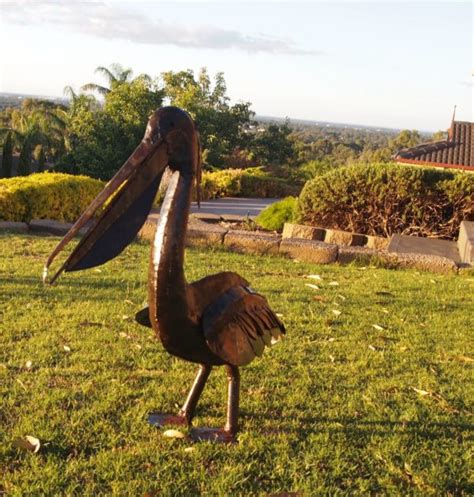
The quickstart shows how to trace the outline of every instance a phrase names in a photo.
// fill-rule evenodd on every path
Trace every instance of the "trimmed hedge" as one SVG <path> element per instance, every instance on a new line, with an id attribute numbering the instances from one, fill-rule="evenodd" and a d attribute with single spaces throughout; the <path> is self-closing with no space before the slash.
<path id="1" fill-rule="evenodd" d="M 297 199 L 294 197 L 286 197 L 280 201 L 269 205 L 256 217 L 255 222 L 263 228 L 269 230 L 282 231 L 284 224 L 293 220 Z"/>
<path id="2" fill-rule="evenodd" d="M 201 184 L 201 194 L 203 200 L 218 198 L 226 196 L 236 197 L 265 198 L 276 198 L 299 194 L 298 188 L 291 184 L 286 180 L 271 175 L 259 168 L 250 168 L 248 169 L 229 169 L 213 172 L 204 172 Z"/>
<path id="3" fill-rule="evenodd" d="M 457 236 L 461 220 L 474 220 L 474 174 L 445 171 L 432 168 L 412 167 L 390 163 L 381 164 L 356 165 L 339 168 L 306 182 L 299 198 L 296 210 L 296 221 L 300 223 L 373 235 L 388 236 L 397 233 L 439 238 L 453 239 Z"/>
<path id="4" fill-rule="evenodd" d="M 32 219 L 52 219 L 62 221 L 74 221 L 91 202 L 104 187 L 104 182 L 84 176 L 79 176 L 60 173 L 51 173 L 47 172 L 34 174 L 24 177 L 17 177 L 0 180 L 0 220 L 28 222 Z"/>

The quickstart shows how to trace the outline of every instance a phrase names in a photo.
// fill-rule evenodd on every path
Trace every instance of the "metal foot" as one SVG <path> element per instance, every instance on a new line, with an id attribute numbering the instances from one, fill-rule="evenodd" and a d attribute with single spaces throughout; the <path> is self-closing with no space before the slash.
<path id="1" fill-rule="evenodd" d="M 195 441 L 209 441 L 221 443 L 237 443 L 236 435 L 238 431 L 239 399 L 240 381 L 240 375 L 238 367 L 227 365 L 228 387 L 228 392 L 227 415 L 225 429 L 201 428 L 193 428 L 190 433 L 191 439 Z"/>
<path id="2" fill-rule="evenodd" d="M 190 438 L 194 441 L 209 441 L 213 442 L 222 443 L 236 444 L 237 440 L 236 435 L 224 429 L 204 428 L 193 428 L 190 433 Z"/>
<path id="3" fill-rule="evenodd" d="M 176 415 L 164 413 L 150 413 L 148 417 L 148 423 L 154 426 L 162 427 L 170 425 L 179 426 L 189 426 L 189 423 L 186 417 L 182 415 Z"/>

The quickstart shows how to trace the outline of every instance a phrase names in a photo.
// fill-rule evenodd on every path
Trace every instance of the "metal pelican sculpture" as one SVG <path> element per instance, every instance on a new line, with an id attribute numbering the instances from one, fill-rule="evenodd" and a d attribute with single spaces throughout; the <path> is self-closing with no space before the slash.
<path id="1" fill-rule="evenodd" d="M 137 313 L 136 320 L 141 324 L 152 327 L 165 348 L 170 354 L 200 365 L 198 373 L 184 404 L 177 414 L 154 414 L 151 421 L 158 425 L 191 425 L 197 404 L 213 366 L 225 366 L 228 378 L 227 420 L 224 429 L 203 429 L 190 431 L 194 438 L 230 442 L 235 441 L 238 427 L 240 376 L 239 367 L 248 364 L 285 333 L 285 328 L 268 304 L 265 298 L 252 290 L 244 278 L 233 272 L 224 272 L 206 277 L 193 283 L 187 283 L 183 268 L 186 232 L 191 203 L 193 183 L 200 183 L 201 167 L 199 137 L 193 121 L 187 113 L 175 107 L 162 107 L 151 115 L 142 141 L 121 168 L 75 223 L 48 258 L 43 276 L 44 281 L 52 284 L 61 273 L 91 268 L 102 264 L 117 256 L 132 242 L 147 218 L 166 167 L 171 170 L 171 176 L 152 243 L 148 283 L 148 307 Z M 56 257 L 84 226 L 87 230 L 77 245 L 53 277 L 48 280 L 48 268 Z"/>

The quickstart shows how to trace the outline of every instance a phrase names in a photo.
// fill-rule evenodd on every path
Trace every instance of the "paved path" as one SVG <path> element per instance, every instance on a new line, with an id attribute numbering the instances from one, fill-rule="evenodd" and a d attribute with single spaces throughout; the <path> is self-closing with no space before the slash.
<path id="1" fill-rule="evenodd" d="M 221 217 L 229 221 L 233 221 L 240 220 L 248 216 L 252 218 L 256 217 L 264 208 L 281 199 L 261 199 L 239 198 L 228 197 L 230 198 L 224 198 L 212 200 L 202 201 L 200 209 L 194 201 L 191 207 L 191 213 L 197 217 L 212 222 L 218 221 Z M 151 210 L 150 219 L 158 219 L 159 215 L 159 208 Z"/>
<path id="2" fill-rule="evenodd" d="M 194 201 L 191 208 L 191 213 L 202 214 L 207 214 L 240 216 L 244 217 L 249 216 L 256 216 L 267 206 L 279 200 L 280 199 L 261 199 L 239 198 L 223 198 L 219 199 L 211 200 L 201 202 L 201 206 L 200 210 Z"/>

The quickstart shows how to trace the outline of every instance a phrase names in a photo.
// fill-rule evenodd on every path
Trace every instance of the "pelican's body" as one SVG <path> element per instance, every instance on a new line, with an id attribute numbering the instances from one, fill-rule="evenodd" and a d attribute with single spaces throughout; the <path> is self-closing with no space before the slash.
<path id="1" fill-rule="evenodd" d="M 193 386 L 183 407 L 177 415 L 157 414 L 152 419 L 157 425 L 191 423 L 197 402 L 213 366 L 226 365 L 229 379 L 229 396 L 227 422 L 224 429 L 206 433 L 214 439 L 232 441 L 238 429 L 237 424 L 239 397 L 239 374 L 238 367 L 249 363 L 284 332 L 284 327 L 269 307 L 265 298 L 251 290 L 247 281 L 236 273 L 224 272 L 206 277 L 188 285 L 184 272 L 184 247 L 194 179 L 200 175 L 200 164 L 198 136 L 191 118 L 180 109 L 169 107 L 160 109 L 151 116 L 143 141 L 117 174 L 76 223 L 48 260 L 47 267 L 62 248 L 114 191 L 120 189 L 101 216 L 96 220 L 55 277 L 64 269 L 69 271 L 96 266 L 114 257 L 128 245 L 145 221 L 166 165 L 172 170 L 171 177 L 152 244 L 148 283 L 148 307 L 137 314 L 137 322 L 153 328 L 164 347 L 170 354 L 201 365 Z"/>

